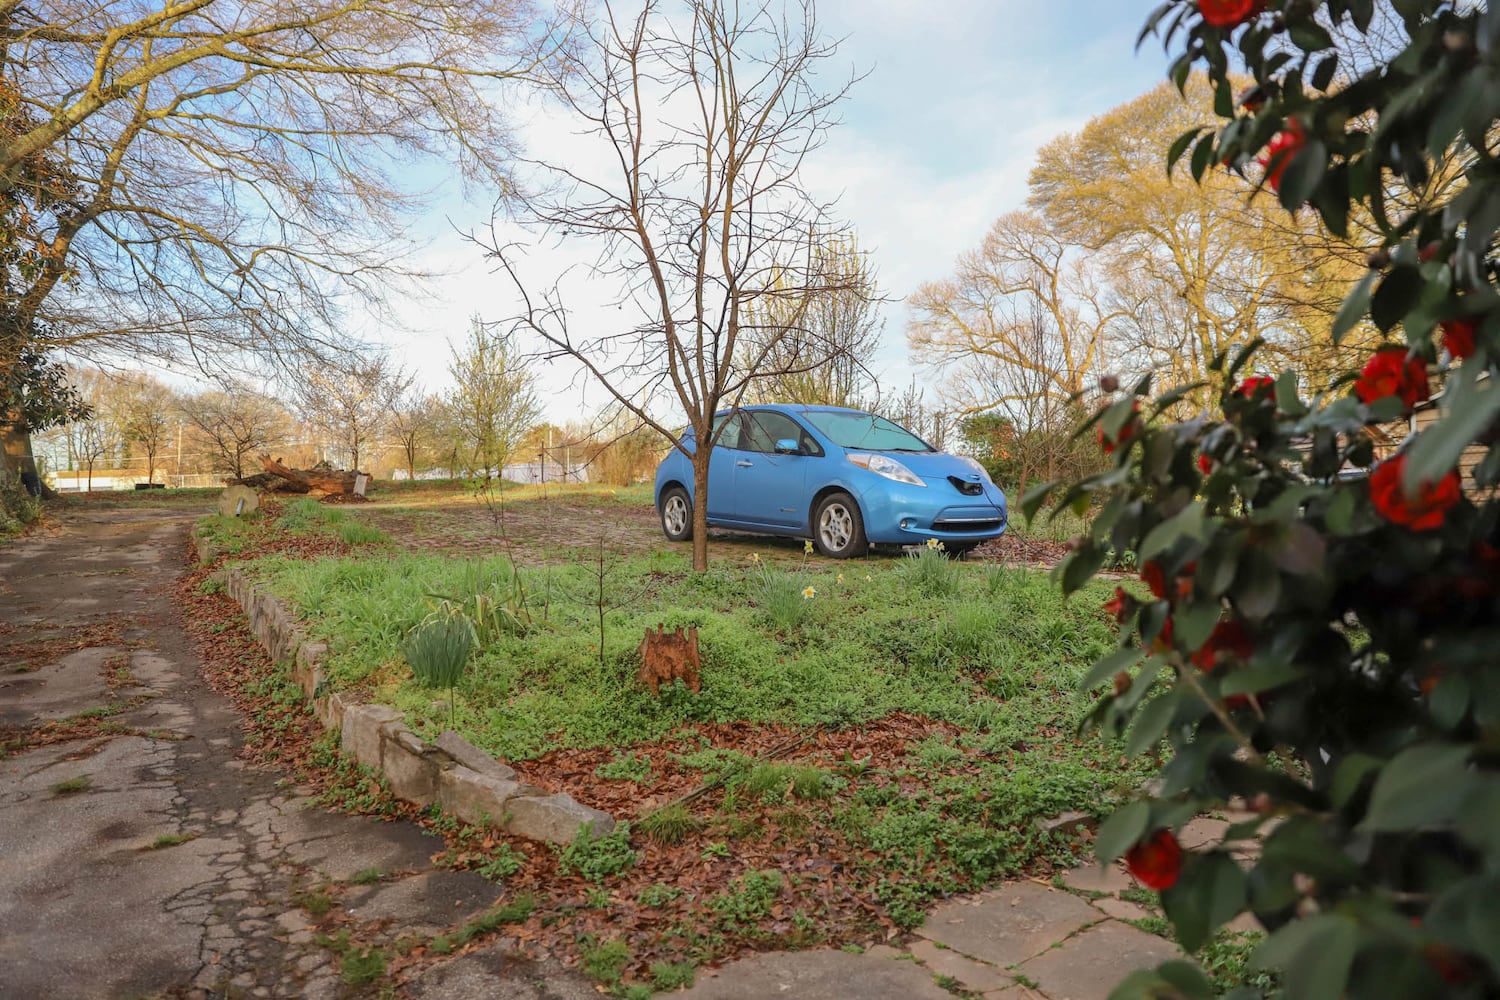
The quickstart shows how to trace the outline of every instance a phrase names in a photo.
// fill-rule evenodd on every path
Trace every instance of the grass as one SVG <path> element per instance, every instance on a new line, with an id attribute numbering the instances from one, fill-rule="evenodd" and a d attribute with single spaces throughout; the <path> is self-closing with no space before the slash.
<path id="1" fill-rule="evenodd" d="M 855 724 L 910 711 L 971 730 L 991 729 L 1021 701 L 1070 699 L 1085 667 L 1113 644 L 1112 629 L 1097 608 L 1113 589 L 1097 582 L 1066 604 L 1043 574 L 1014 570 L 992 593 L 986 568 L 941 560 L 942 571 L 956 573 L 957 593 L 944 597 L 927 597 L 909 584 L 899 559 L 801 574 L 818 596 L 796 598 L 807 617 L 791 632 L 769 628 L 759 600 L 763 573 L 755 566 L 720 566 L 703 575 L 688 572 L 685 554 L 675 551 L 621 560 L 621 590 L 653 595 L 627 607 L 608 610 L 605 648 L 599 656 L 597 614 L 582 566 L 514 567 L 501 556 L 476 561 L 413 553 L 310 561 L 271 555 L 252 564 L 334 650 L 326 664 L 336 685 L 370 688 L 381 699 L 407 712 L 409 724 L 429 738 L 450 725 L 449 714 L 401 668 L 403 639 L 432 612 L 431 594 L 461 594 L 465 579 L 517 577 L 530 595 L 535 624 L 524 635 L 499 632 L 476 649 L 451 705 L 455 728 L 477 745 L 507 759 L 526 760 L 561 746 L 628 746 L 660 739 L 685 724 L 742 721 L 808 726 Z M 635 681 L 639 637 L 658 623 L 698 627 L 704 691 L 695 696 L 674 685 L 657 698 Z M 636 766 L 623 763 L 610 773 L 624 779 Z M 544 618 L 538 594 L 550 593 Z"/>
<path id="2" fill-rule="evenodd" d="M 177 834 L 166 834 L 158 835 L 149 846 L 149 849 L 156 850 L 177 846 L 194 840 L 198 834 L 190 833 L 181 833 Z"/>
<path id="3" fill-rule="evenodd" d="M 50 787 L 54 795 L 63 796 L 80 793 L 88 789 L 91 785 L 91 779 L 87 776 L 78 776 L 58 782 Z"/>

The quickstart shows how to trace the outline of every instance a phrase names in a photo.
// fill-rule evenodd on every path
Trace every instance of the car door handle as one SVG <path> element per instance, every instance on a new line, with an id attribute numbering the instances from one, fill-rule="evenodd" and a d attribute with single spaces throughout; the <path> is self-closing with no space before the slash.
<path id="1" fill-rule="evenodd" d="M 735 463 L 737 467 L 753 467 L 753 462 L 747 460 L 741 459 Z"/>

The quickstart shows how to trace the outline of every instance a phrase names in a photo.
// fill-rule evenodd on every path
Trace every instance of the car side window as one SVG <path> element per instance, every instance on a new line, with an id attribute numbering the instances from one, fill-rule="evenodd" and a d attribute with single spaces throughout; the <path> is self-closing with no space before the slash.
<path id="1" fill-rule="evenodd" d="M 747 427 L 741 446 L 745 450 L 772 453 L 778 440 L 787 439 L 796 440 L 805 454 L 821 454 L 821 450 L 814 439 L 794 420 L 784 414 L 767 411 L 759 411 L 746 414 Z"/>
<path id="2" fill-rule="evenodd" d="M 737 411 L 714 418 L 714 428 L 717 438 L 715 446 L 736 449 L 746 447 L 741 441 L 742 435 L 742 425 L 741 414 Z"/>

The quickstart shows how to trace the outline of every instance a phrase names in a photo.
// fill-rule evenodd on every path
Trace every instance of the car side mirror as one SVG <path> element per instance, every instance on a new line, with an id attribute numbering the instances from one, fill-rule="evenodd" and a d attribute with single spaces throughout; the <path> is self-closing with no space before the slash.
<path id="1" fill-rule="evenodd" d="M 802 449 L 796 439 L 780 439 L 775 442 L 774 449 L 777 454 L 802 454 Z"/>

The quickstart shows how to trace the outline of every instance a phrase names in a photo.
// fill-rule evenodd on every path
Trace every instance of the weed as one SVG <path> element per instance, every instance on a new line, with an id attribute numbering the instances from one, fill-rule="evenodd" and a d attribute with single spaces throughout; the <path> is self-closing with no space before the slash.
<path id="1" fill-rule="evenodd" d="M 611 761 L 596 768 L 594 773 L 599 777 L 609 780 L 624 780 L 636 782 L 644 782 L 650 779 L 653 774 L 650 757 L 628 753 L 618 755 Z"/>
<path id="2" fill-rule="evenodd" d="M 365 948 L 351 947 L 340 957 L 340 977 L 343 983 L 351 987 L 357 988 L 369 985 L 380 979 L 385 975 L 387 967 L 387 957 L 383 950 L 375 946 L 370 946 Z"/>
<path id="3" fill-rule="evenodd" d="M 958 593 L 962 569 L 957 562 L 948 558 L 942 543 L 931 538 L 927 545 L 909 553 L 899 569 L 905 582 L 919 593 L 928 598 L 946 598 Z"/>
<path id="4" fill-rule="evenodd" d="M 529 894 L 522 894 L 505 904 L 490 910 L 454 931 L 434 938 L 429 947 L 436 954 L 448 954 L 463 946 L 476 937 L 503 925 L 525 922 L 535 910 L 535 898 Z"/>
<path id="5" fill-rule="evenodd" d="M 692 987 L 695 978 L 696 966 L 691 962 L 668 962 L 658 961 L 649 966 L 652 985 L 656 990 L 664 992 Z"/>
<path id="6" fill-rule="evenodd" d="M 208 576 L 199 585 L 198 589 L 201 594 L 206 595 L 212 595 L 224 592 L 224 584 L 223 580 L 216 576 Z"/>
<path id="7" fill-rule="evenodd" d="M 350 880 L 351 884 L 356 885 L 366 885 L 373 884 L 380 881 L 384 878 L 385 874 L 381 868 L 377 867 L 368 867 L 356 873 Z"/>
<path id="8" fill-rule="evenodd" d="M 768 565 L 762 563 L 756 587 L 756 601 L 759 608 L 776 628 L 784 632 L 790 632 L 796 629 L 808 615 L 816 590 L 807 584 L 803 574 L 774 570 Z"/>
<path id="9" fill-rule="evenodd" d="M 743 778 L 742 786 L 746 792 L 763 799 L 782 800 L 788 796 L 802 800 L 826 799 L 832 796 L 845 784 L 843 780 L 811 765 L 793 765 L 761 764 L 756 766 Z"/>
<path id="10" fill-rule="evenodd" d="M 681 843 L 689 837 L 701 831 L 704 826 L 703 821 L 693 815 L 685 805 L 673 804 L 654 811 L 643 818 L 640 825 L 645 833 L 654 841 L 664 846 L 671 846 Z"/>
<path id="11" fill-rule="evenodd" d="M 662 883 L 656 883 L 641 890 L 637 897 L 637 901 L 640 906 L 647 908 L 656 908 L 680 897 L 683 893 L 680 888 Z"/>
<path id="12" fill-rule="evenodd" d="M 54 795 L 62 796 L 79 793 L 91 787 L 91 779 L 87 776 L 77 776 L 56 783 L 50 788 Z"/>
<path id="13" fill-rule="evenodd" d="M 349 545 L 368 544 L 383 544 L 390 541 L 389 535 L 377 528 L 355 519 L 346 519 L 337 525 L 336 534 Z"/>
<path id="14" fill-rule="evenodd" d="M 595 886 L 588 889 L 585 895 L 586 906 L 597 909 L 607 909 L 611 904 L 609 891 L 601 886 Z"/>
<path id="15" fill-rule="evenodd" d="M 709 909 L 715 916 L 717 924 L 726 931 L 746 932 L 769 914 L 772 904 L 782 888 L 782 875 L 774 870 L 757 870 L 748 873 L 731 884 L 728 890 L 710 898 L 708 902 Z"/>
<path id="16" fill-rule="evenodd" d="M 191 841 L 198 836 L 194 833 L 180 833 L 176 834 L 166 834 L 158 835 L 148 847 L 153 850 L 162 849 L 180 845 Z"/>
<path id="17" fill-rule="evenodd" d="M 589 881 L 596 882 L 631 868 L 638 856 L 629 846 L 630 824 L 621 822 L 610 834 L 599 837 L 593 835 L 592 822 L 583 826 L 574 840 L 560 851 L 560 866 L 564 871 L 576 873 Z"/>
<path id="18" fill-rule="evenodd" d="M 728 858 L 732 853 L 727 843 L 723 841 L 718 841 L 707 844 L 701 853 L 701 857 L 705 860 Z"/>
<path id="19" fill-rule="evenodd" d="M 846 751 L 838 763 L 838 770 L 844 776 L 851 779 L 856 779 L 864 776 L 870 771 L 872 764 L 872 755 L 867 755 L 863 758 L 855 759 L 850 752 Z"/>
<path id="20" fill-rule="evenodd" d="M 619 983 L 624 970 L 631 960 L 631 953 L 627 944 L 623 941 L 616 939 L 589 946 L 583 950 L 580 960 L 580 967 L 586 975 L 608 986 L 615 986 Z"/>
<path id="21" fill-rule="evenodd" d="M 335 902 L 326 885 L 313 889 L 300 887 L 294 890 L 290 897 L 292 904 L 306 911 L 314 917 L 322 917 L 333 909 Z"/>
<path id="22" fill-rule="evenodd" d="M 518 871 L 527 861 L 526 855 L 505 842 L 500 842 L 491 851 L 488 857 L 481 863 L 475 866 L 474 870 L 489 880 L 498 882 Z"/>

